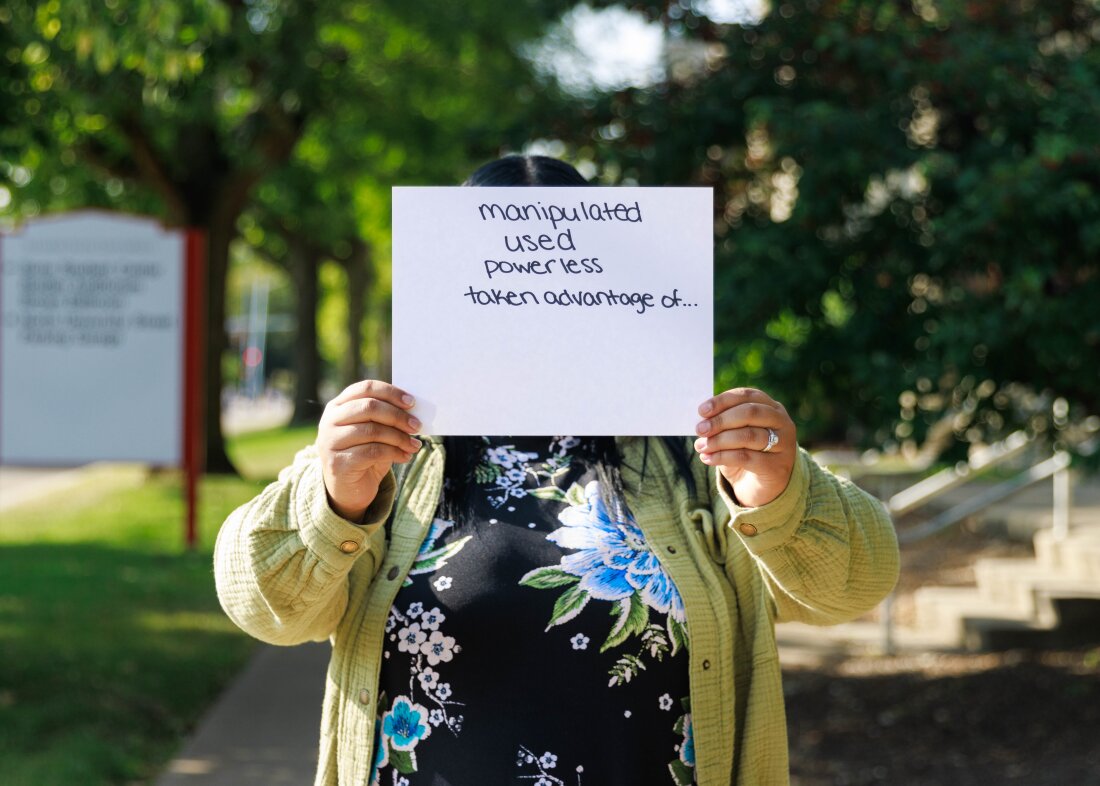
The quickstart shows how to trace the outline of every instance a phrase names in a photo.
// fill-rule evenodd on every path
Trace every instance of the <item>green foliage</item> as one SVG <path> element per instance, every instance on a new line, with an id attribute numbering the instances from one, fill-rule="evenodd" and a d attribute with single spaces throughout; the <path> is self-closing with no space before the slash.
<path id="1" fill-rule="evenodd" d="M 537 34 L 566 4 L 557 2 L 496 4 L 485 1 L 456 5 L 289 0 L 277 3 L 243 3 L 220 0 L 175 3 L 11 0 L 0 11 L 0 169 L 0 219 L 13 220 L 77 206 L 97 206 L 153 214 L 174 225 L 193 225 L 207 230 L 209 257 L 207 304 L 212 325 L 223 324 L 229 243 L 238 235 L 307 281 L 322 260 L 357 260 L 359 277 L 366 254 L 356 243 L 386 235 L 389 187 L 393 182 L 458 182 L 476 162 L 493 155 L 526 126 L 523 92 L 530 94 L 530 69 L 516 51 L 519 43 Z M 225 336 L 216 328 L 209 332 L 207 378 L 207 466 L 220 471 L 231 470 L 218 426 Z M 375 313 L 369 335 L 383 340 L 388 333 L 387 318 Z M 289 247 L 309 260 L 305 266 L 286 259 Z M 385 307 L 384 285 L 370 304 Z M 313 324 L 312 310 L 305 310 L 298 326 Z M 309 299 L 316 288 L 296 285 Z M 299 360 L 312 348 L 297 346 Z"/>
<path id="2" fill-rule="evenodd" d="M 710 185 L 715 191 L 718 386 L 759 385 L 787 403 L 808 441 L 850 441 L 887 447 L 925 442 L 938 422 L 961 443 L 995 437 L 1022 425 L 1038 431 L 1058 429 L 1059 440 L 1080 441 L 1100 410 L 1100 229 L 1100 150 L 1095 137 L 1100 103 L 1100 10 L 1094 2 L 840 2 L 784 0 L 755 25 L 720 25 L 678 3 L 644 2 L 630 4 L 665 25 L 684 62 L 671 61 L 665 83 L 601 97 L 582 115 L 560 116 L 554 130 L 603 164 L 605 181 Z"/>

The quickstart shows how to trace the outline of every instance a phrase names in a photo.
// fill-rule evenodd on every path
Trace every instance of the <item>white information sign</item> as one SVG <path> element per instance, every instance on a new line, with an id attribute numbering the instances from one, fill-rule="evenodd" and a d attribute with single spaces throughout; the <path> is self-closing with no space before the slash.
<path id="1" fill-rule="evenodd" d="M 424 433 L 438 435 L 685 435 L 694 433 L 698 405 L 713 393 L 713 197 L 710 188 L 577 187 L 410 187 L 393 189 L 393 383 L 415 395 Z"/>
<path id="2" fill-rule="evenodd" d="M 185 237 L 182 232 L 166 232 L 153 220 L 95 212 L 83 212 L 36 220 L 0 242 L 0 463 L 71 465 L 96 460 L 138 461 L 167 465 L 181 464 Z"/>

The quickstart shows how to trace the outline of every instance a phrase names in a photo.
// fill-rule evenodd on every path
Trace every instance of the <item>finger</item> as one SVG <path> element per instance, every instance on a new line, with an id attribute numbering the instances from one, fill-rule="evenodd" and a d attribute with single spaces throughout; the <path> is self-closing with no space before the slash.
<path id="1" fill-rule="evenodd" d="M 695 441 L 694 446 L 699 453 L 711 453 L 728 450 L 746 449 L 763 452 L 769 441 L 769 433 L 766 427 L 749 426 L 719 432 L 709 437 L 701 437 Z M 778 443 L 767 453 L 777 453 L 782 446 Z"/>
<path id="2" fill-rule="evenodd" d="M 700 454 L 700 461 L 710 466 L 723 466 L 729 468 L 744 470 L 751 473 L 758 474 L 772 460 L 773 452 L 765 453 L 756 450 L 741 448 L 742 449 L 724 450 L 713 452 L 705 452 Z"/>
<path id="3" fill-rule="evenodd" d="M 402 431 L 379 423 L 359 423 L 335 428 L 328 448 L 333 451 L 340 451 L 355 447 L 377 443 L 392 446 L 408 452 L 416 452 L 421 446 L 421 442 Z"/>
<path id="4" fill-rule="evenodd" d="M 399 408 L 408 409 L 415 405 L 415 398 L 407 392 L 388 383 L 377 380 L 361 380 L 345 388 L 332 402 L 341 404 L 354 399 L 371 398 L 383 400 Z"/>
<path id="5" fill-rule="evenodd" d="M 762 427 L 770 427 L 778 431 L 788 426 L 791 421 L 785 412 L 761 403 L 741 403 L 697 424 L 696 433 L 702 436 L 710 436 L 723 431 L 751 426 Z"/>
<path id="6" fill-rule="evenodd" d="M 764 392 L 754 388 L 746 388 L 742 387 L 727 390 L 703 402 L 699 408 L 699 414 L 704 417 L 712 416 L 734 406 L 745 403 L 757 403 L 783 410 L 783 406 Z"/>
<path id="7" fill-rule="evenodd" d="M 402 429 L 410 433 L 416 433 L 422 424 L 416 417 L 386 401 L 375 398 L 356 398 L 337 405 L 329 418 L 335 427 L 360 423 L 375 422 Z"/>
<path id="8" fill-rule="evenodd" d="M 370 464 L 389 463 L 404 463 L 410 460 L 414 454 L 394 446 L 379 442 L 374 442 L 369 444 L 350 447 L 332 454 L 332 459 L 334 463 L 346 468 L 359 467 Z"/>

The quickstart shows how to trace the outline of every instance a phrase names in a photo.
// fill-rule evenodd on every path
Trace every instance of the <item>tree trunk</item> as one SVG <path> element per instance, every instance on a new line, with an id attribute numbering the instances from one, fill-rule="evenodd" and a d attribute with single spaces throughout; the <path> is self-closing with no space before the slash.
<path id="1" fill-rule="evenodd" d="M 286 238 L 288 246 L 288 265 L 296 292 L 295 310 L 296 318 L 296 332 L 294 346 L 295 385 L 294 392 L 294 409 L 291 421 L 293 425 L 317 424 L 323 408 L 319 400 L 320 368 L 316 324 L 319 289 L 318 281 L 320 262 L 320 254 L 299 237 L 288 234 Z"/>
<path id="2" fill-rule="evenodd" d="M 225 306 L 229 251 L 229 247 L 235 231 L 236 213 L 228 210 L 215 210 L 207 223 L 207 279 L 206 283 L 207 307 L 207 328 L 204 390 L 205 394 L 205 469 L 207 473 L 224 474 L 239 474 L 226 452 L 221 425 L 222 403 L 222 356 L 228 346 L 228 338 L 225 328 Z"/>
<path id="3" fill-rule="evenodd" d="M 347 349 L 341 373 L 341 384 L 345 387 L 363 378 L 362 349 L 362 329 L 365 312 L 365 306 L 370 286 L 371 249 L 367 243 L 358 238 L 352 241 L 352 252 L 344 262 L 347 278 L 347 322 L 346 327 L 348 338 Z"/>

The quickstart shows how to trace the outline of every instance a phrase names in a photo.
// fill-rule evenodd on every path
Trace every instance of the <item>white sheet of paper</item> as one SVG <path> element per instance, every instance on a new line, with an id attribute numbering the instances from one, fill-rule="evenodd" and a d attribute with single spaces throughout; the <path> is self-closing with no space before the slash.
<path id="1" fill-rule="evenodd" d="M 698 405 L 713 393 L 713 214 L 711 189 L 683 187 L 399 187 L 393 189 L 393 383 L 414 395 L 425 435 L 686 435 L 694 433 Z"/>

